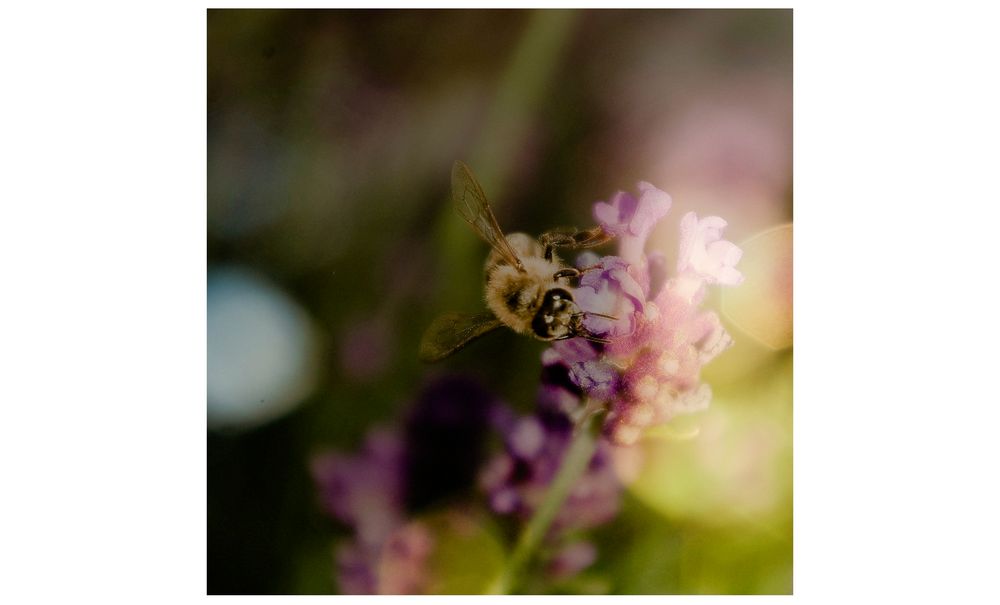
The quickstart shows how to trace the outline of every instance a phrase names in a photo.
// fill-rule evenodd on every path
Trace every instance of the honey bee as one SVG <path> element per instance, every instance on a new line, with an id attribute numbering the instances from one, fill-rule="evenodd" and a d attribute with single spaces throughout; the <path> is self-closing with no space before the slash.
<path id="1" fill-rule="evenodd" d="M 572 297 L 570 280 L 578 277 L 587 270 L 564 266 L 556 254 L 556 248 L 587 248 L 606 243 L 614 236 L 599 226 L 588 230 L 552 230 L 542 234 L 537 240 L 524 233 L 504 235 L 498 224 L 483 190 L 466 164 L 456 160 L 451 173 L 452 198 L 459 214 L 492 249 L 484 264 L 486 312 L 478 314 L 447 313 L 434 320 L 423 336 L 419 353 L 421 360 L 428 362 L 439 361 L 455 353 L 473 340 L 504 325 L 517 333 L 531 336 L 544 342 L 579 337 L 602 344 L 609 342 L 593 334 L 584 326 L 583 320 L 588 313 L 580 309 Z M 588 314 L 611 319 L 615 317 L 592 312 Z"/>

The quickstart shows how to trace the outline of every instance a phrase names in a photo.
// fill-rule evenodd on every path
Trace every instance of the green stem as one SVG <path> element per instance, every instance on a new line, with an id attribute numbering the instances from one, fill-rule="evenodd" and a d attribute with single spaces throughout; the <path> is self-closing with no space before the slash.
<path id="1" fill-rule="evenodd" d="M 558 512 L 576 483 L 585 471 L 595 451 L 596 441 L 590 430 L 591 419 L 595 416 L 593 406 L 589 402 L 575 426 L 573 436 L 556 475 L 543 500 L 521 532 L 513 551 L 504 568 L 489 590 L 489 594 L 508 594 L 512 588 L 522 567 L 527 563 L 541 542 Z"/>

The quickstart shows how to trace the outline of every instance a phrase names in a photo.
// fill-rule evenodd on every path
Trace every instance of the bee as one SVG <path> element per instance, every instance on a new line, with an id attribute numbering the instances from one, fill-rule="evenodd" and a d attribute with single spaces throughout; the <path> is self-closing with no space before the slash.
<path id="1" fill-rule="evenodd" d="M 591 268 L 579 269 L 563 265 L 556 253 L 557 248 L 588 248 L 608 242 L 614 236 L 599 226 L 588 230 L 567 229 L 547 231 L 536 240 L 525 233 L 503 234 L 482 188 L 466 164 L 456 160 L 451 173 L 452 198 L 459 214 L 492 249 L 485 262 L 485 299 L 488 310 L 478 314 L 447 313 L 435 319 L 425 332 L 420 347 L 419 356 L 425 362 L 435 362 L 452 355 L 477 338 L 505 325 L 516 333 L 530 336 L 542 341 L 552 341 L 580 337 L 603 344 L 609 341 L 592 334 L 582 322 L 588 313 L 580 309 L 573 298 L 570 281 Z M 592 312 L 588 314 L 611 319 L 615 317 Z"/>

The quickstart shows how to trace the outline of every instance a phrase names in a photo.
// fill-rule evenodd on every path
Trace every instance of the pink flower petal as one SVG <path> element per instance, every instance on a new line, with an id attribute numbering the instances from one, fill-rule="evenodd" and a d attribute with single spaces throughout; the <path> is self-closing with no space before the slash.
<path id="1" fill-rule="evenodd" d="M 742 282 L 743 275 L 734 267 L 742 256 L 742 251 L 732 243 L 722 239 L 722 233 L 727 224 L 721 217 L 711 216 L 699 220 L 694 212 L 689 212 L 681 220 L 681 237 L 677 272 L 699 278 L 710 284 L 737 285 Z"/>

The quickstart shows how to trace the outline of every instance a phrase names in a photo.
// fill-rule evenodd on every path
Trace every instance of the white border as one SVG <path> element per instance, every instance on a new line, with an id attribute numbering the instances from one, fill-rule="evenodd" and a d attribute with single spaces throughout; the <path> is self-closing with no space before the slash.
<path id="1" fill-rule="evenodd" d="M 181 602 L 205 598 L 204 282 L 205 254 L 205 6 L 172 2 L 150 7 L 122 3 L 18 5 L 5 9 L 0 46 L 3 64 L 0 256 L 3 260 L 2 345 L 2 558 L 4 602 L 69 601 L 94 596 L 105 602 Z M 800 602 L 888 601 L 925 596 L 940 602 L 995 602 L 998 539 L 996 345 L 998 340 L 996 267 L 998 108 L 995 18 L 971 4 L 926 7 L 865 2 L 795 7 L 796 380 L 795 384 L 795 597 Z M 714 601 L 720 598 L 678 597 L 671 601 Z M 216 6 L 260 6 L 266 3 L 242 2 Z"/>

